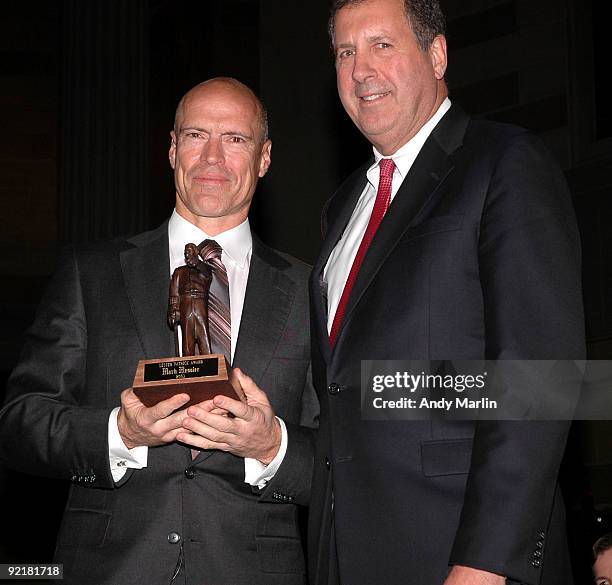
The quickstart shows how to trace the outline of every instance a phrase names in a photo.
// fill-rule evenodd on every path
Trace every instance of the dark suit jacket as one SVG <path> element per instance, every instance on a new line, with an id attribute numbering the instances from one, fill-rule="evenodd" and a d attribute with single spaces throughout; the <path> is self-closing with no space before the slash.
<path id="1" fill-rule="evenodd" d="M 563 509 L 556 480 L 569 424 L 553 422 L 449 422 L 442 419 L 417 422 L 360 420 L 360 360 L 541 359 L 581 358 L 584 354 L 584 333 L 581 297 L 579 241 L 569 194 L 559 167 L 533 136 L 518 128 L 470 119 L 454 105 L 431 134 L 393 201 L 362 264 L 334 350 L 330 352 L 326 326 L 326 309 L 322 273 L 329 256 L 342 234 L 365 183 L 366 164 L 347 179 L 330 201 L 323 218 L 324 244 L 311 278 L 313 377 L 321 405 L 309 523 L 309 570 L 312 584 L 327 585 L 332 516 L 342 585 L 415 585 L 443 583 L 450 563 L 482 568 L 530 585 L 571 583 L 565 543 Z"/>
<path id="2" fill-rule="evenodd" d="M 184 546 L 185 566 L 176 582 L 198 585 L 303 585 L 306 576 L 298 522 L 298 505 L 307 503 L 312 465 L 311 433 L 301 425 L 315 425 L 318 407 L 309 377 L 309 349 L 306 264 L 268 248 L 254 237 L 252 259 L 234 364 L 250 374 L 267 393 L 275 410 L 287 423 L 289 438 L 288 454 L 278 472 L 263 492 L 244 483 L 244 459 L 218 451 L 204 452 L 192 463 L 189 449 L 178 444 L 149 449 L 147 468 L 129 472 L 116 486 L 113 482 L 108 463 L 107 422 L 110 410 L 119 405 L 121 390 L 131 386 L 138 360 L 174 355 L 173 337 L 166 324 L 169 276 L 167 224 L 131 239 L 77 247 L 60 264 L 27 338 L 22 358 L 9 381 L 7 401 L 0 415 L 0 457 L 12 466 L 30 473 L 73 480 L 57 544 L 55 561 L 64 563 L 65 583 L 101 585 L 168 584 L 178 559 L 180 543 Z M 172 532 L 181 535 L 179 544 L 168 542 Z"/>

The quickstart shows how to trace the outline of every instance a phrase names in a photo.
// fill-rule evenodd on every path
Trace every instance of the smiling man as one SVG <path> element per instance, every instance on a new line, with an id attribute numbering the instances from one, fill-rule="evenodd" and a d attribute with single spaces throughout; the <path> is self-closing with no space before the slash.
<path id="1" fill-rule="evenodd" d="M 296 505 L 307 503 L 312 461 L 309 426 L 314 426 L 319 408 L 309 378 L 309 351 L 306 265 L 261 243 L 252 233 L 247 216 L 259 177 L 266 175 L 272 159 L 264 107 L 251 90 L 234 79 L 218 78 L 200 84 L 185 94 L 177 109 L 169 153 L 176 189 L 175 211 L 167 222 L 155 230 L 126 239 L 80 246 L 66 254 L 47 292 L 27 339 L 22 358 L 9 380 L 6 403 L 0 413 L 0 458 L 18 470 L 73 481 L 57 543 L 55 561 L 64 564 L 64 583 L 79 585 L 165 585 L 172 584 L 303 585 L 306 577 Z M 216 280 L 225 283 L 229 340 L 214 335 L 209 301 L 208 322 L 212 347 L 249 375 L 240 374 L 248 403 L 226 399 L 182 409 L 189 396 L 181 394 L 146 409 L 131 388 L 138 360 L 174 356 L 174 341 L 166 320 L 170 274 L 184 262 L 185 245 L 191 242 L 214 255 L 209 300 Z"/>
<path id="2" fill-rule="evenodd" d="M 239 225 L 246 220 L 258 179 L 266 174 L 271 162 L 271 142 L 267 136 L 266 117 L 260 102 L 232 80 L 217 80 L 203 83 L 193 89 L 182 98 L 176 112 L 169 157 L 175 176 L 177 213 L 194 225 L 201 224 L 215 235 Z"/>
<path id="3" fill-rule="evenodd" d="M 309 524 L 309 573 L 312 585 L 500 585 L 504 583 L 563 585 L 571 583 L 561 496 L 556 482 L 569 422 L 479 421 L 452 422 L 442 419 L 369 421 L 361 417 L 361 360 L 577 359 L 584 357 L 584 331 L 581 296 L 579 240 L 569 193 L 559 166 L 533 135 L 520 128 L 470 119 L 455 103 L 451 104 L 445 80 L 447 53 L 444 18 L 437 0 L 335 0 L 330 25 L 340 101 L 353 122 L 372 145 L 374 155 L 345 181 L 325 207 L 322 251 L 311 276 L 313 375 L 321 406 Z"/>
<path id="4" fill-rule="evenodd" d="M 593 551 L 594 559 L 593 570 L 595 585 L 612 585 L 612 533 L 608 533 L 597 540 L 593 546 Z"/>

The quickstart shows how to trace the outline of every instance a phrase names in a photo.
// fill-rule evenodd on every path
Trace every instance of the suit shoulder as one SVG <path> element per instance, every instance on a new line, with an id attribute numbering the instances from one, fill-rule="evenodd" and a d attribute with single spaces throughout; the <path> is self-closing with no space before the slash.
<path id="1" fill-rule="evenodd" d="M 288 275 L 297 280 L 307 280 L 312 267 L 303 261 L 289 254 L 270 247 L 254 236 L 253 239 L 253 253 L 262 260 L 276 269 Z"/>
<path id="2" fill-rule="evenodd" d="M 133 235 L 121 236 L 112 239 L 91 241 L 72 245 L 75 256 L 80 264 L 98 263 L 118 258 L 121 253 L 132 248 L 141 246 L 157 238 L 167 234 L 167 222 L 157 228 Z"/>
<path id="3" fill-rule="evenodd" d="M 278 261 L 276 267 L 290 276 L 296 279 L 307 281 L 311 270 L 312 266 L 297 258 L 287 253 L 274 249 L 270 248 L 271 253 L 277 256 Z"/>
<path id="4" fill-rule="evenodd" d="M 498 122 L 483 120 L 471 120 L 467 128 L 464 140 L 464 147 L 471 148 L 482 151 L 488 151 L 492 154 L 502 154 L 509 150 L 519 150 L 523 148 L 533 148 L 545 152 L 549 151 L 545 145 L 537 135 L 530 130 L 519 126 Z"/>
<path id="5" fill-rule="evenodd" d="M 304 275 L 307 279 L 312 267 L 312 266 L 305 262 L 287 253 L 278 250 L 274 250 L 282 259 L 286 261 L 288 265 L 286 269 L 298 275 Z"/>
<path id="6" fill-rule="evenodd" d="M 536 172 L 552 172 L 556 174 L 560 173 L 560 165 L 543 141 L 533 132 L 527 129 L 513 125 L 481 120 L 470 121 L 466 131 L 462 147 L 457 153 L 458 157 L 484 168 L 489 167 L 493 173 L 495 169 L 503 171 L 508 166 L 523 169 L 523 175 L 530 175 L 525 171 Z"/>
<path id="7" fill-rule="evenodd" d="M 466 130 L 464 144 L 478 144 L 482 147 L 483 142 L 487 145 L 491 144 L 502 145 L 508 145 L 515 141 L 524 138 L 528 139 L 535 136 L 530 131 L 525 128 L 514 125 L 504 123 L 485 120 L 471 120 Z"/>

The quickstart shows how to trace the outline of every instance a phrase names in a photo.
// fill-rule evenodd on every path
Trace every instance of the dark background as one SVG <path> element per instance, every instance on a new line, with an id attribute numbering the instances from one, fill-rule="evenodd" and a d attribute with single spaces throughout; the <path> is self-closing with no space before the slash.
<path id="1" fill-rule="evenodd" d="M 336 97 L 334 72 L 326 34 L 327 0 L 226 0 L 222 2 L 171 0 L 32 0 L 4 5 L 0 18 L 0 118 L 4 129 L 0 155 L 0 400 L 6 379 L 17 358 L 22 337 L 53 267 L 58 244 L 140 231 L 158 225 L 172 210 L 174 194 L 167 153 L 174 108 L 181 95 L 195 83 L 216 75 L 233 75 L 257 90 L 269 109 L 273 150 L 273 168 L 260 185 L 251 216 L 253 226 L 265 242 L 312 262 L 318 252 L 320 208 L 342 179 L 369 154 L 369 147 L 347 118 Z M 608 2 L 604 0 L 446 0 L 450 60 L 448 79 L 452 98 L 475 116 L 519 124 L 537 132 L 555 154 L 566 173 L 573 195 L 583 241 L 585 301 L 590 358 L 612 360 L 612 125 L 609 92 Z M 612 530 L 612 429 L 609 421 L 574 424 L 562 475 L 577 583 L 589 583 L 590 544 L 603 530 Z M 67 486 L 61 482 L 23 475 L 0 468 L 0 562 L 50 561 Z"/>

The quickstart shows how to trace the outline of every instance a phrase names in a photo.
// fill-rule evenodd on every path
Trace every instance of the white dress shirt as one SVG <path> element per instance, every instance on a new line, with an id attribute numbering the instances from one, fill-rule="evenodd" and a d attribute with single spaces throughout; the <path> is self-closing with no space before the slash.
<path id="1" fill-rule="evenodd" d="M 170 276 L 176 268 L 185 264 L 184 249 L 187 243 L 199 244 L 206 239 L 214 239 L 222 248 L 221 259 L 227 271 L 229 286 L 231 321 L 231 359 L 233 360 L 245 297 L 252 251 L 252 238 L 248 219 L 238 226 L 217 235 L 213 238 L 185 219 L 174 210 L 168 225 Z M 117 422 L 118 407 L 111 412 L 108 429 L 109 457 L 113 479 L 118 482 L 128 468 L 140 469 L 147 466 L 148 447 L 140 446 L 130 450 L 125 446 L 118 431 Z M 264 487 L 277 471 L 286 453 L 288 441 L 286 426 L 278 416 L 282 434 L 280 450 L 267 467 L 255 459 L 245 458 L 245 482 L 258 487 Z"/>
<path id="2" fill-rule="evenodd" d="M 358 200 L 354 210 L 342 236 L 330 255 L 324 270 L 324 279 L 327 284 L 328 306 L 328 314 L 327 325 L 330 333 L 343 290 L 362 239 L 365 233 L 374 206 L 380 175 L 379 161 L 383 158 L 390 158 L 396 163 L 392 181 L 391 203 L 428 137 L 441 119 L 451 106 L 450 100 L 446 98 L 432 117 L 419 131 L 412 139 L 391 155 L 386 157 L 373 148 L 375 161 L 366 173 L 367 179 L 366 185 Z"/>

